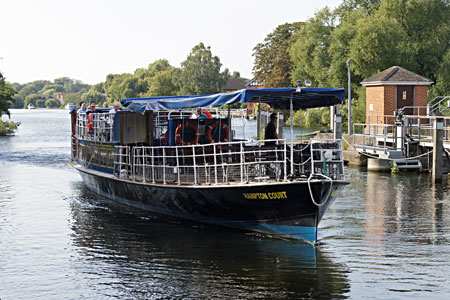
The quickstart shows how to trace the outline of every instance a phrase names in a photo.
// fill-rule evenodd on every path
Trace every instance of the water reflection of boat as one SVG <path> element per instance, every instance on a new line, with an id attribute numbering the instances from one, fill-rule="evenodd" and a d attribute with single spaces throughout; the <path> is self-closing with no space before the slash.
<path id="1" fill-rule="evenodd" d="M 314 243 L 317 239 L 317 227 L 325 212 L 335 199 L 339 190 L 348 183 L 344 178 L 341 140 L 312 140 L 306 143 L 282 140 L 244 140 L 235 138 L 233 132 L 230 111 L 212 110 L 213 115 L 201 107 L 218 107 L 239 102 L 263 102 L 277 109 L 290 109 L 292 115 L 294 110 L 335 105 L 342 102 L 344 97 L 344 89 L 319 89 L 305 88 L 298 91 L 292 88 L 274 89 L 244 90 L 228 94 L 193 96 L 162 97 L 121 100 L 127 108 L 112 115 L 106 109 L 85 115 L 72 112 L 73 165 L 80 173 L 87 186 L 98 193 L 119 202 L 150 211 L 190 220 L 269 234 L 291 239 L 299 239 Z M 193 108 L 198 108 L 206 118 L 192 118 Z"/>
<path id="2" fill-rule="evenodd" d="M 141 211 L 98 199 L 92 193 L 82 188 L 75 201 L 71 201 L 71 224 L 73 245 L 79 254 L 83 267 L 78 271 L 85 272 L 92 278 L 100 277 L 103 282 L 111 280 L 115 283 L 104 287 L 107 293 L 114 295 L 119 294 L 125 290 L 128 298 L 154 298 L 231 299 L 252 299 L 257 297 L 276 299 L 300 299 L 304 298 L 325 299 L 334 299 L 345 298 L 345 294 L 349 292 L 348 271 L 345 266 L 335 263 L 320 248 L 304 243 L 294 243 L 287 241 L 269 239 L 259 235 L 251 234 L 244 235 L 240 233 L 208 225 L 199 226 L 195 223 L 178 223 L 176 219 L 171 219 L 163 216 L 147 215 Z M 95 264 L 85 264 L 84 260 L 95 262 Z"/>

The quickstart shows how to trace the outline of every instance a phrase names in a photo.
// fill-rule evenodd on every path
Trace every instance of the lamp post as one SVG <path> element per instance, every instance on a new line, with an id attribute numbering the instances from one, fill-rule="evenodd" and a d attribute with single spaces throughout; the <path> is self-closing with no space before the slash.
<path id="1" fill-rule="evenodd" d="M 347 61 L 348 73 L 348 133 L 349 135 L 352 133 L 351 128 L 351 72 L 350 68 L 352 61 L 353 63 L 353 58 L 352 58 Z"/>

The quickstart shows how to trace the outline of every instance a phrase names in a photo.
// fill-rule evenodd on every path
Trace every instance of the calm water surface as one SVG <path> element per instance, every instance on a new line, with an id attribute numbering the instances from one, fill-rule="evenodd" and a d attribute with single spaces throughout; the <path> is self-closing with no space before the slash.
<path id="1" fill-rule="evenodd" d="M 450 299 L 450 199 L 448 182 L 438 185 L 431 184 L 428 176 L 378 174 L 352 168 L 347 168 L 347 178 L 352 182 L 327 212 L 319 230 L 320 245 L 314 247 L 298 242 L 288 242 L 230 230 L 169 219 L 116 205 L 88 190 L 78 175 L 67 163 L 70 152 L 70 123 L 68 111 L 28 110 L 12 110 L 12 120 L 23 122 L 17 136 L 0 138 L 0 299 L 312 299 Z"/>

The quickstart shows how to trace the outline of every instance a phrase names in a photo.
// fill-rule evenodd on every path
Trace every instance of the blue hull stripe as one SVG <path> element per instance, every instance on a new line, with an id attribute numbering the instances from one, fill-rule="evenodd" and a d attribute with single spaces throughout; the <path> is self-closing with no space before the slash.
<path id="1" fill-rule="evenodd" d="M 145 210 L 162 214 L 194 221 L 212 224 L 249 231 L 253 231 L 290 239 L 301 240 L 312 243 L 315 243 L 317 239 L 317 228 L 313 227 L 299 226 L 275 225 L 255 222 L 242 221 L 222 219 L 196 215 L 173 211 L 154 206 L 133 201 L 107 193 L 88 185 L 88 187 L 105 197 L 112 199 L 118 202 Z"/>

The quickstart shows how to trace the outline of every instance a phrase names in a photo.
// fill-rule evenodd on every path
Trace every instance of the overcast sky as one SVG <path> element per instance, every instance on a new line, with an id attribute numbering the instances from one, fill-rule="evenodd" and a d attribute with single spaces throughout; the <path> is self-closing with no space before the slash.
<path id="1" fill-rule="evenodd" d="M 243 77 L 251 78 L 253 62 L 252 49 L 279 25 L 288 22 L 305 21 L 325 6 L 335 8 L 343 0 L 257 0 L 160 0 L 126 0 L 122 1 L 112 0 L 0 0 L 0 70 L 9 82 L 24 83 L 40 79 L 52 80 L 64 76 L 81 80 L 86 83 L 93 84 L 104 81 L 107 74 L 132 73 L 135 69 L 144 67 L 158 59 L 165 58 L 173 65 L 179 67 L 194 46 L 201 42 L 211 46 L 212 53 L 220 58 L 224 68 L 229 68 L 230 72 L 239 71 Z"/>

